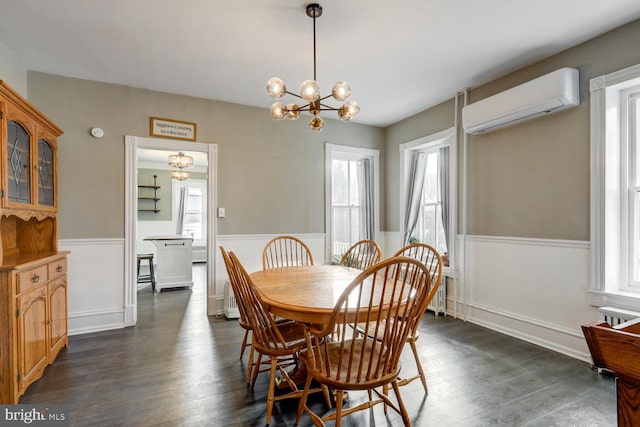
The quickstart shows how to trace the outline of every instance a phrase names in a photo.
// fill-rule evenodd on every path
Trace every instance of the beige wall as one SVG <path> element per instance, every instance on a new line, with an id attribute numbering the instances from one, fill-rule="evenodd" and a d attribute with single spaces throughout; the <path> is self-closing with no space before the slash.
<path id="1" fill-rule="evenodd" d="M 0 44 L 0 80 L 4 81 L 25 98 L 27 97 L 27 72 L 20 64 L 16 56 L 9 51 L 1 42 Z"/>
<path id="2" fill-rule="evenodd" d="M 386 219 L 383 230 L 401 232 L 404 222 L 404 218 L 399 218 L 400 212 L 400 158 L 399 145 L 452 127 L 454 123 L 455 106 L 453 99 L 408 118 L 386 128 L 386 157 L 384 161 L 387 173 L 385 177 L 385 183 L 387 190 Z"/>
<path id="3" fill-rule="evenodd" d="M 636 47 L 640 36 L 640 20 L 470 91 L 470 102 L 476 101 L 563 67 L 574 67 L 580 69 L 580 85 L 581 103 L 578 107 L 479 136 L 470 136 L 469 149 L 469 181 L 468 233 L 474 235 L 524 237 L 589 241 L 590 141 L 590 124 L 589 80 L 594 77 L 640 63 L 640 50 Z M 454 116 L 452 103 L 445 103 L 387 128 L 387 186 L 388 188 L 386 230 L 401 230 L 402 222 L 393 212 L 397 203 L 398 173 L 398 144 L 453 126 Z M 462 154 L 461 133 L 458 154 Z"/>
<path id="4" fill-rule="evenodd" d="M 379 128 L 327 119 L 324 130 L 319 133 L 310 132 L 304 117 L 294 122 L 276 122 L 271 119 L 268 110 L 215 101 L 51 75 L 35 72 L 28 72 L 28 99 L 65 131 L 59 142 L 59 237 L 63 239 L 78 238 L 124 238 L 124 135 L 149 136 L 149 116 L 178 119 L 197 123 L 198 141 L 218 144 L 218 206 L 226 208 L 226 217 L 218 221 L 218 234 L 315 233 L 324 233 L 324 142 L 384 150 L 384 131 Z M 103 128 L 106 135 L 101 139 L 92 138 L 88 132 L 94 125 Z"/>
<path id="5" fill-rule="evenodd" d="M 266 110 L 232 104 L 44 74 L 28 72 L 28 98 L 66 131 L 60 140 L 60 216 L 59 237 L 64 238 L 99 237 L 122 237 L 124 233 L 124 134 L 147 136 L 149 115 L 198 122 L 198 140 L 219 144 L 219 184 L 218 205 L 227 208 L 227 217 L 219 222 L 219 234 L 282 233 L 315 233 L 324 231 L 324 142 L 381 149 L 383 199 L 381 225 L 383 231 L 401 231 L 402 220 L 399 216 L 399 144 L 451 127 L 454 123 L 454 103 L 452 99 L 384 129 L 330 120 L 322 133 L 308 132 L 306 120 L 279 123 L 271 120 Z M 640 38 L 640 20 L 471 91 L 469 99 L 473 102 L 567 65 L 580 69 L 581 106 L 484 135 L 469 137 L 469 234 L 578 240 L 589 240 L 589 79 L 640 62 L 636 41 Z M 100 140 L 93 139 L 87 132 L 93 126 L 101 126 L 107 134 Z M 458 154 L 462 156 L 461 133 Z"/>

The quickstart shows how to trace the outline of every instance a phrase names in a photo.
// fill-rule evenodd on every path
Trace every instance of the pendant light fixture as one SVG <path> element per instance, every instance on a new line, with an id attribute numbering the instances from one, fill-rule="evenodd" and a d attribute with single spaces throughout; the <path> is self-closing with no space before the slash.
<path id="1" fill-rule="evenodd" d="M 313 116 L 310 122 L 310 128 L 315 131 L 321 131 L 324 125 L 324 121 L 320 115 L 320 111 L 336 111 L 340 120 L 349 121 L 356 117 L 360 110 L 358 103 L 353 100 L 347 100 L 351 94 L 350 85 L 344 81 L 340 81 L 334 84 L 331 95 L 321 97 L 320 87 L 317 82 L 316 67 L 316 19 L 322 15 L 322 7 L 317 3 L 311 3 L 306 6 L 306 14 L 313 19 L 313 31 L 314 65 L 313 80 L 304 80 L 300 87 L 300 95 L 288 91 L 283 80 L 277 77 L 271 78 L 267 83 L 267 92 L 272 98 L 279 99 L 287 93 L 309 103 L 301 106 L 295 103 L 285 104 L 279 101 L 275 102 L 270 109 L 272 117 L 276 120 L 288 119 L 293 120 L 297 119 L 302 111 L 309 111 Z M 325 104 L 322 102 L 331 97 L 338 101 L 347 101 L 341 106 L 336 108 Z"/>
<path id="2" fill-rule="evenodd" d="M 185 155 L 182 151 L 177 154 L 168 156 L 168 165 L 178 168 L 187 168 L 193 166 L 193 157 Z"/>
<path id="3" fill-rule="evenodd" d="M 180 169 L 181 170 L 175 170 L 171 172 L 171 178 L 174 179 L 181 181 L 185 180 L 189 180 L 191 177 L 191 172 Z"/>
<path id="4" fill-rule="evenodd" d="M 193 166 L 193 157 L 185 155 L 182 151 L 177 154 L 168 156 L 168 164 L 178 169 L 171 172 L 171 178 L 182 181 L 190 179 L 191 175 L 189 171 L 184 170 L 185 168 L 189 168 Z"/>

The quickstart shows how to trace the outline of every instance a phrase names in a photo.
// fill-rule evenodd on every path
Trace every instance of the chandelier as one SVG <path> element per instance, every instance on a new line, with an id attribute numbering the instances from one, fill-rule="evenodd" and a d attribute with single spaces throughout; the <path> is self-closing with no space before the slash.
<path id="1" fill-rule="evenodd" d="M 322 15 L 322 7 L 317 3 L 311 3 L 306 6 L 306 14 L 313 19 L 314 74 L 313 72 L 313 80 L 304 80 L 300 87 L 300 95 L 288 91 L 283 80 L 277 77 L 271 78 L 267 83 L 267 93 L 273 98 L 278 99 L 287 94 L 294 96 L 308 102 L 307 104 L 301 106 L 295 103 L 285 104 L 279 101 L 275 102 L 270 109 L 272 117 L 278 121 L 284 118 L 292 120 L 297 119 L 302 111 L 309 111 L 313 116 L 310 122 L 310 128 L 314 131 L 320 131 L 325 126 L 319 111 L 336 111 L 340 119 L 347 122 L 356 117 L 360 110 L 358 103 L 353 100 L 347 100 L 351 94 L 351 87 L 346 81 L 339 81 L 333 86 L 331 95 L 321 97 L 320 88 L 316 78 L 316 19 Z M 336 108 L 325 104 L 322 102 L 331 97 L 338 101 L 347 101 L 341 106 Z"/>
<path id="2" fill-rule="evenodd" d="M 168 158 L 168 164 L 178 169 L 171 172 L 171 177 L 181 181 L 190 179 L 191 175 L 189 171 L 184 170 L 185 168 L 189 168 L 193 166 L 193 157 L 185 155 L 182 151 L 175 155 L 170 155 Z"/>

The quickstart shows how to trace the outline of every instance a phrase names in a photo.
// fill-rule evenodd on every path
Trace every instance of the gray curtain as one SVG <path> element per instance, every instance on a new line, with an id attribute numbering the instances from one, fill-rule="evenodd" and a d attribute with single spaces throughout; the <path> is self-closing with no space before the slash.
<path id="1" fill-rule="evenodd" d="M 185 218 L 186 206 L 188 195 L 188 189 L 183 186 L 180 190 L 178 209 L 177 222 L 176 234 L 179 235 L 183 234 L 184 222 Z"/>
<path id="2" fill-rule="evenodd" d="M 371 164 L 370 159 L 365 158 L 358 161 L 357 169 L 359 193 L 360 213 L 360 229 L 359 231 L 360 239 L 374 239 L 374 220 L 373 197 L 373 191 L 371 171 Z"/>
<path id="3" fill-rule="evenodd" d="M 424 178 L 426 170 L 426 157 L 425 153 L 415 152 L 412 157 L 409 173 L 409 180 L 407 192 L 403 245 L 408 244 L 414 231 L 418 218 L 424 183 Z"/>
<path id="4" fill-rule="evenodd" d="M 438 162 L 439 183 L 440 191 L 441 213 L 447 251 L 449 252 L 449 232 L 450 228 L 449 217 L 449 191 L 450 187 L 449 174 L 449 147 L 442 147 L 439 149 Z"/>

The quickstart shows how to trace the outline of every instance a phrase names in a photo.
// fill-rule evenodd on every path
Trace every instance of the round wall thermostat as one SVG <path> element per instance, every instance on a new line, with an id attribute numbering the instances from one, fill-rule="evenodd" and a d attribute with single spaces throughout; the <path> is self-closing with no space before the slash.
<path id="1" fill-rule="evenodd" d="M 104 136 L 104 132 L 101 128 L 95 127 L 90 130 L 91 135 L 96 138 L 101 138 Z"/>

